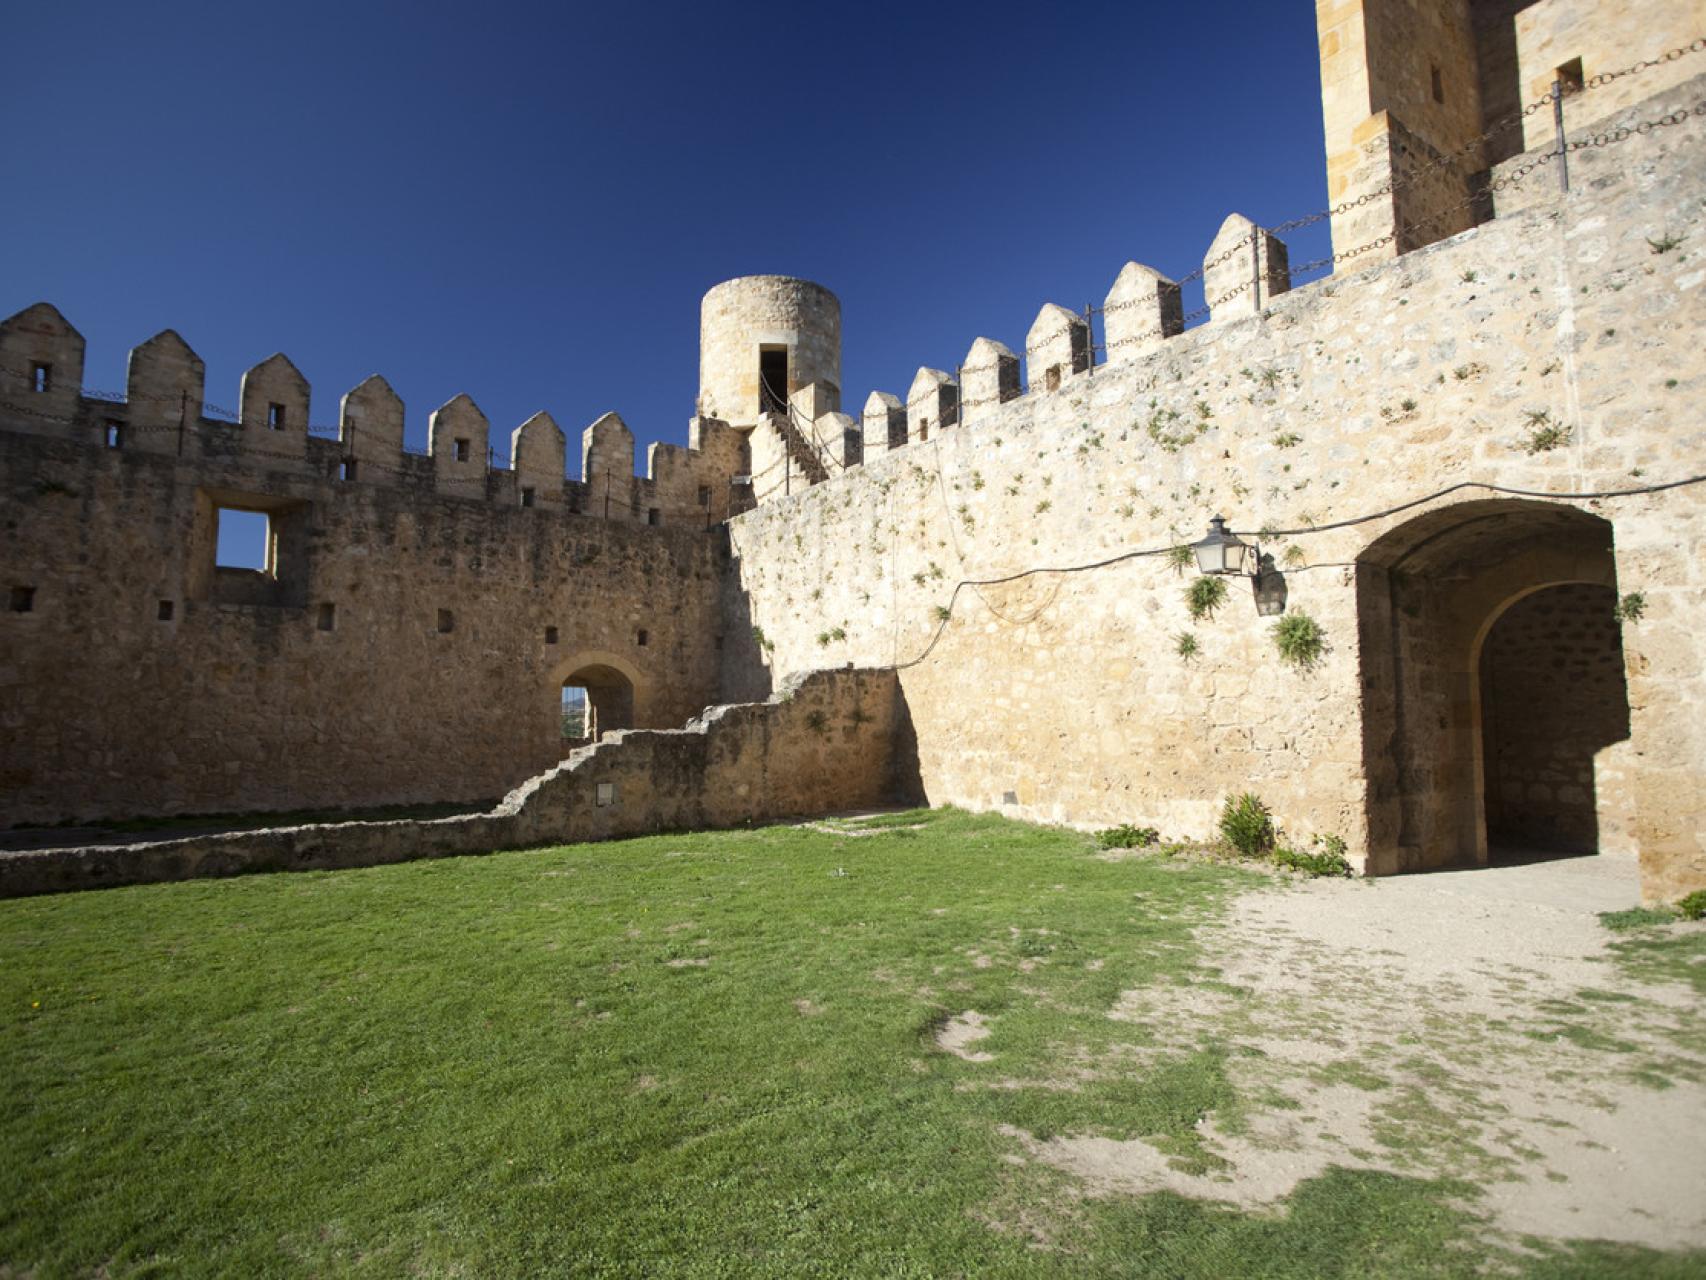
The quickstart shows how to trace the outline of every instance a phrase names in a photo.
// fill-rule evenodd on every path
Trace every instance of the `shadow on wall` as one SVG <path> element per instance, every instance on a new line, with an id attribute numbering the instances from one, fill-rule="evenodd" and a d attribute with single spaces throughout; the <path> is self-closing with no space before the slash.
<path id="1" fill-rule="evenodd" d="M 726 562 L 722 600 L 721 696 L 725 703 L 764 701 L 771 696 L 774 686 L 770 655 L 772 643 L 754 620 L 750 593 L 742 586 L 738 559 L 728 551 L 728 528 L 724 526 L 722 532 Z"/>

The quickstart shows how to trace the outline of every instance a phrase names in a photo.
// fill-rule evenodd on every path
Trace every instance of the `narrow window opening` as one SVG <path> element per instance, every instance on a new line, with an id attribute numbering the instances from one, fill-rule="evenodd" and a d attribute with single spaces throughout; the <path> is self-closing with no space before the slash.
<path id="1" fill-rule="evenodd" d="M 329 632 L 335 630 L 335 605 L 329 602 L 319 604 L 317 614 L 317 629 L 324 632 Z"/>
<path id="2" fill-rule="evenodd" d="M 471 451 L 471 441 L 466 438 L 454 438 L 454 460 L 458 462 L 465 462 L 469 460 Z"/>
<path id="3" fill-rule="evenodd" d="M 788 379 L 788 355 L 785 347 L 761 347 L 759 364 L 761 411 L 765 413 L 782 413 L 787 411 Z"/>
<path id="4" fill-rule="evenodd" d="M 345 458 L 339 462 L 337 470 L 337 479 L 341 481 L 353 481 L 356 476 L 357 463 L 354 458 Z"/>
<path id="5" fill-rule="evenodd" d="M 645 647 L 648 645 L 649 635 L 647 629 L 638 629 L 636 639 L 638 647 Z"/>
<path id="6" fill-rule="evenodd" d="M 1442 75 L 1441 70 L 1436 64 L 1430 67 L 1431 87 L 1431 92 L 1433 99 L 1436 103 L 1444 103 L 1444 97 Z"/>
<path id="7" fill-rule="evenodd" d="M 38 362 L 31 365 L 30 383 L 31 389 L 33 393 L 46 393 L 52 389 L 52 364 Z"/>
<path id="8" fill-rule="evenodd" d="M 1045 388 L 1049 391 L 1057 390 L 1061 382 L 1061 366 L 1057 364 L 1048 367 L 1045 376 Z"/>
<path id="9" fill-rule="evenodd" d="M 653 526 L 657 526 L 661 524 L 661 510 L 658 508 L 649 508 L 647 515 L 647 523 Z"/>
<path id="10" fill-rule="evenodd" d="M 714 649 L 717 651 L 722 651 L 724 644 L 724 638 L 721 634 L 714 636 Z"/>
<path id="11" fill-rule="evenodd" d="M 122 425 L 116 421 L 108 420 L 104 428 L 104 437 L 105 447 L 112 449 L 118 449 L 122 447 Z"/>
<path id="12" fill-rule="evenodd" d="M 280 430 L 286 426 L 286 406 L 276 402 L 270 402 L 268 406 L 267 425 L 269 429 Z"/>
<path id="13" fill-rule="evenodd" d="M 217 511 L 217 529 L 215 563 L 217 567 L 249 570 L 271 575 L 276 567 L 274 530 L 267 513 L 220 507 Z"/>
<path id="14" fill-rule="evenodd" d="M 527 508 L 531 508 L 535 506 L 535 496 L 536 492 L 534 488 L 526 487 L 521 490 L 520 497 L 520 506 Z"/>
<path id="15" fill-rule="evenodd" d="M 710 489 L 706 486 L 699 486 L 697 490 L 697 503 L 702 507 L 708 507 L 710 500 Z"/>
<path id="16" fill-rule="evenodd" d="M 559 629 L 555 626 L 547 626 L 545 629 L 545 644 L 549 646 L 553 646 L 557 644 L 559 639 Z"/>
<path id="17" fill-rule="evenodd" d="M 563 739 L 577 741 L 590 738 L 592 734 L 589 712 L 588 694 L 585 687 L 566 683 L 561 690 L 561 726 L 560 735 Z"/>
<path id="18" fill-rule="evenodd" d="M 1582 92 L 1585 84 L 1582 58 L 1578 57 L 1559 66 L 1554 74 L 1561 85 L 1563 93 L 1566 96 Z"/>
<path id="19" fill-rule="evenodd" d="M 438 609 L 437 614 L 437 631 L 442 634 L 451 633 L 454 627 L 454 619 L 452 611 L 447 609 Z"/>
<path id="20" fill-rule="evenodd" d="M 157 608 L 157 619 L 162 622 L 171 621 L 174 616 L 174 602 L 170 600 L 159 600 Z"/>
<path id="21" fill-rule="evenodd" d="M 32 586 L 13 586 L 10 590 L 10 611 L 17 613 L 25 613 L 32 612 L 36 588 Z"/>
<path id="22" fill-rule="evenodd" d="M 920 417 L 917 422 L 917 438 L 921 441 L 928 439 L 929 421 L 927 417 Z"/>

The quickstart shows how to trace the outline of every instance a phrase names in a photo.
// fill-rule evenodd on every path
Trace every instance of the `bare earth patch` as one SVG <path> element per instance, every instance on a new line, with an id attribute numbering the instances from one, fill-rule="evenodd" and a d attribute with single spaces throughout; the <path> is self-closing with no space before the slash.
<path id="1" fill-rule="evenodd" d="M 1019 1130 L 1004 1130 L 1028 1157 L 1074 1176 L 1092 1196 L 1166 1191 L 1251 1209 L 1278 1205 L 1303 1181 L 1336 1167 L 1464 1179 L 1485 1192 L 1472 1206 L 1502 1236 L 1601 1239 L 1666 1249 L 1706 1244 L 1706 1024 L 1700 998 L 1685 984 L 1639 982 L 1615 967 L 1597 912 L 1631 906 L 1637 894 L 1634 864 L 1605 857 L 1364 881 L 1313 881 L 1257 890 L 1237 900 L 1223 923 L 1198 932 L 1207 956 L 1221 967 L 1191 982 L 1125 992 L 1107 1015 L 1133 1027 L 1135 1044 L 1116 1047 L 1144 1061 L 1218 1042 L 1228 1046 L 1227 1069 L 1242 1103 L 1234 1116 L 1206 1115 L 1197 1130 L 1207 1160 L 1172 1157 L 1145 1141 L 1062 1135 L 1042 1142 Z"/>
<path id="2" fill-rule="evenodd" d="M 988 1037 L 991 1032 L 984 1017 L 976 1011 L 968 1011 L 953 1018 L 937 1033 L 936 1042 L 938 1047 L 967 1061 L 976 1062 L 993 1061 L 993 1055 L 985 1052 L 969 1050 L 969 1046 Z"/>

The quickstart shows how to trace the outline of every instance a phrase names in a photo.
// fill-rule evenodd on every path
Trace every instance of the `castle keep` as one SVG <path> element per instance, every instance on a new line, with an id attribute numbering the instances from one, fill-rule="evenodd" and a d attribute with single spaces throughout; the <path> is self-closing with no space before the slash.
<path id="1" fill-rule="evenodd" d="M 1339 834 L 1371 875 L 1486 859 L 1498 847 L 1639 857 L 1650 900 L 1706 886 L 1706 642 L 1701 639 L 1706 438 L 1706 5 L 1319 0 L 1333 263 L 1291 264 L 1284 233 L 1232 214 L 1183 280 L 1136 261 L 1110 265 L 1111 289 L 1093 315 L 1044 304 L 1030 332 L 925 356 L 913 381 L 842 408 L 839 302 L 821 285 L 770 275 L 728 281 L 703 298 L 698 400 L 685 447 L 654 445 L 636 476 L 633 435 L 614 413 L 585 428 L 573 479 L 563 430 L 543 412 L 513 430 L 507 467 L 491 465 L 491 425 L 467 395 L 434 410 L 424 456 L 403 450 L 404 404 L 381 377 L 367 379 L 327 412 L 282 354 L 244 373 L 229 412 L 212 407 L 202 361 L 170 330 L 134 349 L 122 394 L 83 387 L 83 338 L 48 303 L 0 323 L 0 577 L 11 607 L 0 617 L 0 823 L 505 798 L 492 812 L 430 822 L 340 824 L 111 850 L 57 850 L 0 857 L 0 885 L 13 892 L 258 866 L 330 865 L 829 810 L 897 796 L 1081 825 L 1135 821 L 1204 836 L 1228 792 L 1256 791 L 1295 834 Z M 1217 514 L 1272 562 L 1211 602 L 1176 555 Z M 266 516 L 264 567 L 218 564 L 221 510 Z M 564 684 L 586 689 L 595 743 L 564 743 L 558 715 Z"/>

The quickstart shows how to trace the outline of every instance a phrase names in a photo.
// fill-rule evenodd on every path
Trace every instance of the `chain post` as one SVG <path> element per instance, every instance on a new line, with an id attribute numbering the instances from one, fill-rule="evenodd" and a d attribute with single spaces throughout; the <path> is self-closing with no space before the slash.
<path id="1" fill-rule="evenodd" d="M 180 416 L 177 431 L 177 456 L 182 457 L 184 446 L 184 437 L 187 415 L 187 391 L 181 391 L 180 396 Z"/>
<path id="2" fill-rule="evenodd" d="M 1087 375 L 1093 376 L 1095 365 L 1096 348 L 1093 318 L 1093 304 L 1086 304 L 1084 311 L 1086 330 L 1087 354 Z"/>
<path id="3" fill-rule="evenodd" d="M 1258 314 L 1261 309 L 1261 296 L 1260 227 L 1253 225 L 1251 236 L 1252 266 L 1253 308 Z"/>
<path id="4" fill-rule="evenodd" d="M 1553 99 L 1556 146 L 1560 191 L 1566 194 L 1569 190 L 1567 148 L 1563 108 L 1564 82 L 1560 77 L 1553 82 Z"/>

